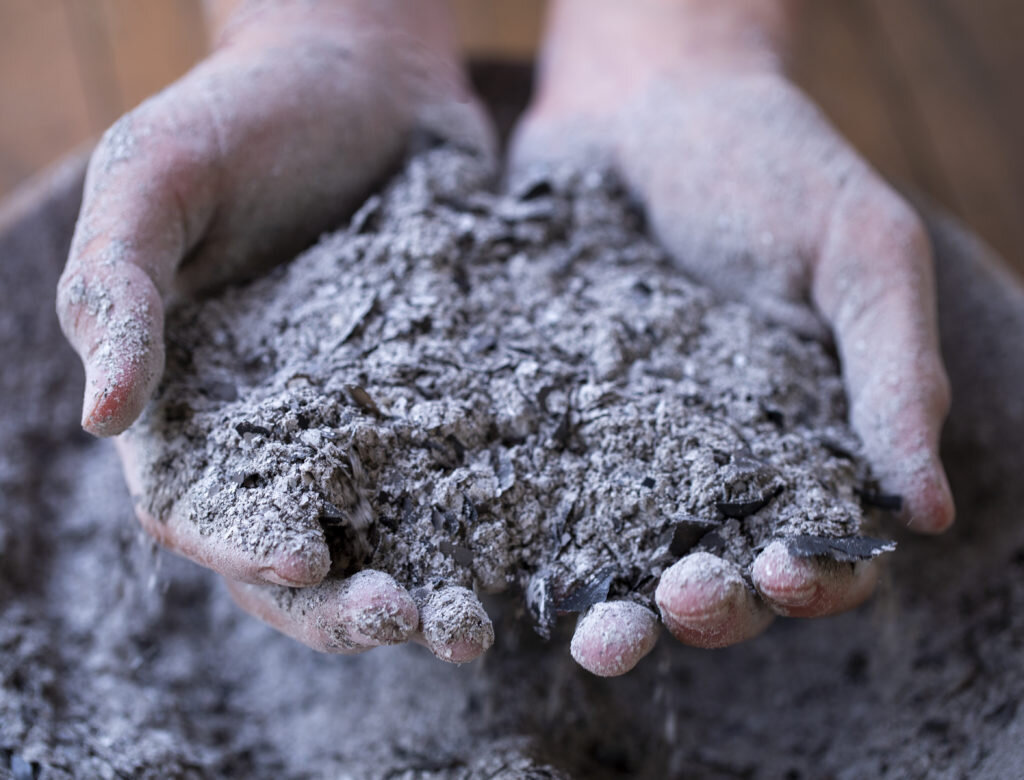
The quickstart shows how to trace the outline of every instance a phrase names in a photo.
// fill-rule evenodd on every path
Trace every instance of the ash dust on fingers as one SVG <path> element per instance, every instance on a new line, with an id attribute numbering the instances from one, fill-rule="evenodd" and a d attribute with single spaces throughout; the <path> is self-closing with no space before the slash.
<path id="1" fill-rule="evenodd" d="M 772 613 L 761 603 L 753 589 L 745 580 L 737 565 L 707 552 L 695 552 L 677 562 L 665 572 L 660 581 L 655 596 L 663 621 L 674 636 L 685 644 L 705 648 L 725 647 L 754 637 L 766 629 L 772 620 Z"/>
<path id="2" fill-rule="evenodd" d="M 332 579 L 314 587 L 296 588 L 243 583 L 233 580 L 226 580 L 231 595 L 241 607 L 283 633 L 320 652 L 342 654 L 355 654 L 377 647 L 404 643 L 412 637 L 419 623 L 417 607 L 410 594 L 390 577 L 382 572 L 367 570 L 345 579 Z"/>
<path id="3" fill-rule="evenodd" d="M 657 639 L 659 628 L 657 618 L 651 610 L 639 604 L 628 601 L 613 601 L 596 604 L 580 617 L 569 648 L 572 656 L 582 667 L 599 676 L 609 677 L 625 674 L 653 649 Z"/>
<path id="4" fill-rule="evenodd" d="M 847 425 L 843 387 L 835 360 L 819 343 L 765 322 L 743 303 L 722 303 L 683 276 L 649 237 L 617 179 L 602 170 L 543 169 L 520 177 L 511 193 L 495 193 L 489 165 L 466 153 L 440 146 L 410 159 L 402 173 L 358 211 L 348 227 L 262 279 L 168 312 L 167 371 L 154 401 L 131 432 L 142 455 L 142 492 L 156 517 L 172 505 L 202 535 L 228 536 L 249 549 L 274 549 L 287 534 L 325 543 L 331 558 L 325 585 L 370 568 L 387 574 L 419 602 L 422 637 L 443 658 L 452 644 L 445 626 L 453 614 L 465 619 L 471 642 L 447 655 L 453 661 L 490 645 L 489 623 L 472 592 L 522 591 L 538 632 L 547 635 L 560 615 L 582 613 L 580 642 L 610 603 L 654 611 L 659 578 L 682 557 L 697 551 L 727 562 L 752 593 L 751 567 L 759 552 L 776 539 L 857 540 L 867 521 L 860 495 L 874 488 L 859 443 Z"/>
<path id="5" fill-rule="evenodd" d="M 420 595 L 420 625 L 422 641 L 438 659 L 454 663 L 463 663 L 476 659 L 492 646 L 495 639 L 493 625 L 484 608 L 475 594 L 469 589 L 456 586 L 443 586 L 433 591 Z"/>

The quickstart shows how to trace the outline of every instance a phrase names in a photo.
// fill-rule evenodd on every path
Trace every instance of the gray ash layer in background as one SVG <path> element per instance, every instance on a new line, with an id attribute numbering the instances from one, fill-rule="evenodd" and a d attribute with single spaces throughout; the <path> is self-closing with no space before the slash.
<path id="1" fill-rule="evenodd" d="M 744 305 L 720 303 L 681 274 L 651 240 L 611 175 L 540 172 L 510 195 L 492 194 L 487 167 L 463 153 L 441 147 L 421 155 L 342 230 L 268 277 L 201 303 L 181 306 L 168 318 L 168 367 L 158 397 L 130 434 L 142 445 L 148 511 L 160 518 L 176 513 L 211 534 L 258 553 L 300 547 L 312 536 L 329 540 L 335 575 L 373 566 L 411 587 L 457 584 L 494 592 L 535 575 L 532 608 L 546 631 L 554 608 L 578 609 L 607 595 L 633 595 L 649 602 L 660 572 L 696 544 L 748 568 L 757 552 L 775 538 L 855 536 L 863 519 L 857 495 L 867 473 L 847 423 L 843 390 L 835 362 L 822 346 L 760 321 Z"/>
<path id="2" fill-rule="evenodd" d="M 422 647 L 402 646 L 345 658 L 317 654 L 240 612 L 212 573 L 175 556 L 155 552 L 137 526 L 112 446 L 80 433 L 81 372 L 50 307 L 78 208 L 84 165 L 54 180 L 53 192 L 35 212 L 0 212 L 0 390 L 0 703 L 0 778 L 265 778 L 299 780 L 324 777 L 453 780 L 550 777 L 552 764 L 573 777 L 601 780 L 678 777 L 712 780 L 964 778 L 994 780 L 1021 776 L 1024 747 L 1024 535 L 1020 443 L 1024 438 L 1024 290 L 977 241 L 947 224 L 928 224 L 937 256 L 943 349 L 955 392 L 943 445 L 960 517 L 951 532 L 938 538 L 901 535 L 886 586 L 867 606 L 832 619 L 778 622 L 765 636 L 726 651 L 688 649 L 664 635 L 652 654 L 626 677 L 607 681 L 587 674 L 568 657 L 565 634 L 543 643 L 523 621 L 499 622 L 495 646 L 481 659 L 463 668 L 440 663 Z"/>

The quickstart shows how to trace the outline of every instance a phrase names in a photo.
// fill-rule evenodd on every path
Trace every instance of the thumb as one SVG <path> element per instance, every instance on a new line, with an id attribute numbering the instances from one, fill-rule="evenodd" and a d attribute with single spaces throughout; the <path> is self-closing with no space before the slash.
<path id="1" fill-rule="evenodd" d="M 941 360 L 937 331 L 935 286 L 930 243 L 919 219 L 906 203 L 869 171 L 849 180 L 838 197 L 824 242 L 814 282 L 815 301 L 834 329 L 851 406 L 851 422 L 864 442 L 868 456 L 884 490 L 903 496 L 903 516 L 914 530 L 932 533 L 945 530 L 954 520 L 953 500 L 938 453 L 940 431 L 950 404 L 949 384 Z"/>
<path id="2" fill-rule="evenodd" d="M 185 133 L 174 131 L 174 117 L 167 115 L 168 93 L 163 93 L 121 119 L 104 135 L 90 162 L 83 201 L 68 262 L 58 285 L 57 311 L 64 333 L 84 363 L 86 380 L 82 419 L 83 428 L 99 437 L 121 433 L 137 418 L 160 379 L 164 367 L 163 302 L 176 269 L 191 245 L 189 226 L 197 233 L 205 223 L 202 204 L 211 200 L 203 190 L 208 174 L 201 174 L 209 155 L 206 128 L 193 126 Z"/>

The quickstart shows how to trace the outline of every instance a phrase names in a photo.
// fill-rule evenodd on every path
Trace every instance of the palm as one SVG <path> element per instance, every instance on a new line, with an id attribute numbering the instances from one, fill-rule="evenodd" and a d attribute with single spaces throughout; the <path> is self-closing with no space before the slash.
<path id="1" fill-rule="evenodd" d="M 905 519 L 918 531 L 942 531 L 952 520 L 952 501 L 937 452 L 938 435 L 948 404 L 947 384 L 937 345 L 930 247 L 916 215 L 835 132 L 812 103 L 779 73 L 717 73 L 701 71 L 650 82 L 633 95 L 580 106 L 547 98 L 532 109 L 517 132 L 512 151 L 513 170 L 539 160 L 580 162 L 598 155 L 613 165 L 644 207 L 653 230 L 683 269 L 725 297 L 744 300 L 767 317 L 808 335 L 836 340 L 851 405 L 851 418 L 885 490 L 903 495 Z M 764 628 L 769 610 L 785 615 L 814 616 L 845 610 L 868 596 L 875 578 L 874 566 L 836 567 L 812 560 L 794 560 L 781 546 L 771 545 L 756 560 L 752 571 L 759 599 L 740 586 L 739 573 L 721 560 L 718 578 L 700 576 L 713 562 L 684 558 L 664 575 L 657 595 L 663 618 L 676 637 L 692 645 L 718 646 L 744 640 Z"/>

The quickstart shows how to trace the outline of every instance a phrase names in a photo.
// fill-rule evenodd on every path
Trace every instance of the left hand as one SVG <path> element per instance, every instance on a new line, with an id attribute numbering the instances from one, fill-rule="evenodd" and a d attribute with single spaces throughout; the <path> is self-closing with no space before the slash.
<path id="1" fill-rule="evenodd" d="M 923 533 L 941 532 L 953 522 L 953 501 L 938 454 L 939 433 L 950 403 L 948 384 L 939 352 L 932 259 L 928 238 L 917 215 L 830 126 L 815 105 L 784 76 L 779 46 L 763 28 L 765 0 L 684 0 L 674 4 L 645 0 L 626 10 L 609 1 L 564 0 L 555 6 L 537 97 L 517 133 L 512 148 L 512 171 L 534 162 L 602 158 L 615 168 L 645 208 L 652 229 L 682 268 L 725 298 L 744 300 L 767 318 L 812 336 L 835 339 L 851 406 L 851 420 L 884 491 L 902 495 L 906 524 Z M 843 564 L 791 556 L 780 541 L 761 551 L 750 572 L 759 593 L 749 592 L 736 566 L 703 552 L 687 556 L 664 573 L 656 595 L 663 620 L 678 640 L 701 647 L 720 647 L 748 639 L 765 629 L 773 615 L 819 617 L 851 608 L 870 595 L 878 574 L 876 563 Z M 629 609 L 614 607 L 615 602 L 581 619 L 573 645 L 574 656 L 586 667 L 601 674 L 621 674 L 653 646 L 652 630 L 626 631 Z M 608 663 L 607 636 L 634 637 L 615 649 L 617 663 Z"/>

